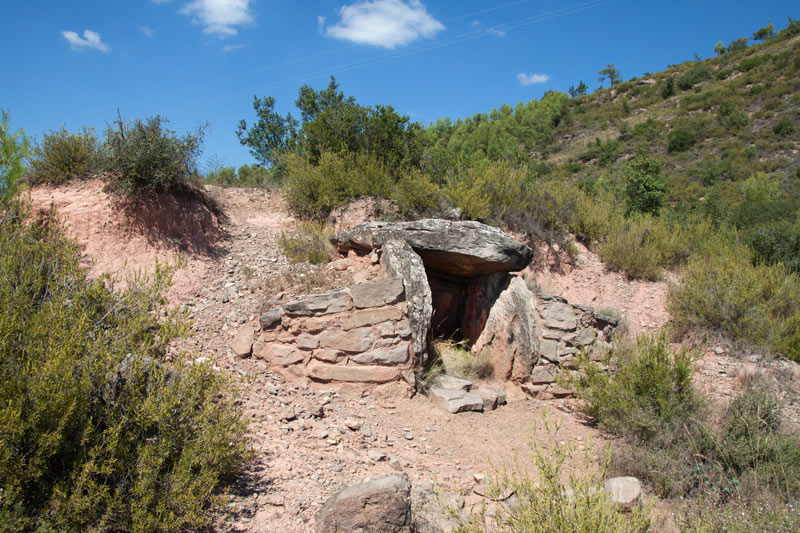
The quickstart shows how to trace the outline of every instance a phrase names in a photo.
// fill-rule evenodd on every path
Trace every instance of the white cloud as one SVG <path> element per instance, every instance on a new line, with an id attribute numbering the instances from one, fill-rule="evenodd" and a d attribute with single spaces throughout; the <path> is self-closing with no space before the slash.
<path id="1" fill-rule="evenodd" d="M 149 38 L 153 36 L 155 32 L 156 31 L 152 28 L 147 26 L 140 26 L 139 29 L 145 36 Z"/>
<path id="2" fill-rule="evenodd" d="M 236 44 L 234 45 L 225 45 L 222 50 L 226 53 L 234 51 L 243 48 L 243 44 Z"/>
<path id="3" fill-rule="evenodd" d="M 506 31 L 498 29 L 499 28 L 490 28 L 485 31 L 488 33 L 497 36 L 502 37 L 506 36 Z"/>
<path id="4" fill-rule="evenodd" d="M 223 38 L 238 34 L 236 27 L 253 22 L 254 18 L 249 8 L 251 0 L 194 0 L 182 7 L 182 13 L 192 16 L 195 21 L 204 26 L 204 33 L 217 35 Z"/>
<path id="5" fill-rule="evenodd" d="M 476 27 L 481 25 L 481 22 L 477 20 L 473 20 L 471 23 L 472 28 L 473 27 Z"/>
<path id="6" fill-rule="evenodd" d="M 423 4 L 418 0 L 410 0 L 406 3 L 402 0 L 369 0 L 341 7 L 339 23 L 326 28 L 325 33 L 329 36 L 361 44 L 367 44 L 392 49 L 409 43 L 421 37 L 431 37 L 445 28 L 441 23 L 430 15 Z"/>
<path id="7" fill-rule="evenodd" d="M 62 31 L 62 35 L 70 44 L 73 50 L 94 49 L 107 53 L 111 51 L 111 49 L 106 43 L 102 42 L 101 36 L 99 33 L 86 29 L 83 33 L 83 38 L 78 33 L 71 31 Z"/>
<path id="8" fill-rule="evenodd" d="M 550 80 L 550 76 L 546 74 L 530 73 L 518 73 L 517 77 L 521 85 L 526 86 L 546 82 Z"/>

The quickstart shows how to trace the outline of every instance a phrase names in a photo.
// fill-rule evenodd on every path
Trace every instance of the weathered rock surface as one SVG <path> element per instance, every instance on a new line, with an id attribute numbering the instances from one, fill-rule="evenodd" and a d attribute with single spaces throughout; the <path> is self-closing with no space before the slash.
<path id="1" fill-rule="evenodd" d="M 542 306 L 540 313 L 546 327 L 561 330 L 572 331 L 577 328 L 577 321 L 572 307 L 566 303 L 556 302 Z"/>
<path id="2" fill-rule="evenodd" d="M 501 405 L 503 405 L 507 402 L 505 392 L 495 388 L 489 387 L 480 387 L 475 392 L 482 398 L 484 410 L 486 411 L 490 410 L 494 410 Z"/>
<path id="3" fill-rule="evenodd" d="M 462 277 L 470 277 L 498 272 L 519 271 L 526 267 L 532 259 L 532 250 L 496 228 L 478 222 L 466 221 L 452 221 L 437 219 L 425 219 L 416 221 L 395 223 L 377 222 L 366 223 L 333 236 L 331 240 L 340 250 L 353 248 L 364 250 L 379 248 L 392 241 L 406 242 L 419 254 L 428 269 Z"/>
<path id="4" fill-rule="evenodd" d="M 389 305 L 397 302 L 401 299 L 404 293 L 403 281 L 401 277 L 392 277 L 354 286 L 350 288 L 354 306 L 358 309 L 377 307 L 385 305 Z"/>
<path id="5" fill-rule="evenodd" d="M 513 276 L 507 287 L 500 295 L 490 311 L 482 332 L 472 347 L 472 351 L 476 353 L 482 350 L 488 350 L 492 357 L 495 373 L 498 377 L 520 383 L 527 381 L 538 359 L 539 347 L 539 328 L 533 303 L 533 295 L 519 276 Z"/>
<path id="6" fill-rule="evenodd" d="M 626 510 L 630 510 L 641 502 L 642 498 L 642 488 L 638 479 L 634 477 L 617 477 L 606 480 L 603 491 L 610 496 L 613 502 L 617 504 L 622 508 Z"/>
<path id="7" fill-rule="evenodd" d="M 482 396 L 475 392 L 469 392 L 461 390 L 455 390 L 443 389 L 434 387 L 429 390 L 431 394 L 445 409 L 454 414 L 467 411 L 476 411 L 481 412 L 484 408 L 484 404 Z"/>
<path id="8" fill-rule="evenodd" d="M 422 260 L 407 243 L 400 241 L 390 241 L 383 245 L 380 261 L 382 272 L 389 277 L 398 277 L 402 279 L 405 291 L 408 308 L 408 324 L 410 332 L 415 368 L 423 368 L 427 361 L 427 346 L 430 334 L 432 307 L 432 298 L 430 288 Z M 405 338 L 404 332 L 399 324 L 397 333 Z"/>
<path id="9" fill-rule="evenodd" d="M 410 491 L 406 478 L 399 476 L 388 476 L 357 485 L 350 486 L 328 499 L 316 516 L 316 533 L 365 533 L 372 532 L 401 533 L 410 533 L 412 524 Z"/>
<path id="10" fill-rule="evenodd" d="M 283 308 L 287 315 L 292 316 L 309 316 L 336 313 L 350 309 L 352 305 L 352 300 L 350 293 L 347 289 L 340 289 L 298 300 L 285 304 Z"/>
<path id="11" fill-rule="evenodd" d="M 435 388 L 460 391 L 470 391 L 472 385 L 471 381 L 448 375 L 441 375 L 434 380 Z"/>
<path id="12" fill-rule="evenodd" d="M 248 324 L 243 324 L 237 331 L 230 345 L 231 349 L 237 357 L 243 358 L 248 357 L 252 354 L 252 350 L 255 337 L 254 331 L 252 325 Z"/>

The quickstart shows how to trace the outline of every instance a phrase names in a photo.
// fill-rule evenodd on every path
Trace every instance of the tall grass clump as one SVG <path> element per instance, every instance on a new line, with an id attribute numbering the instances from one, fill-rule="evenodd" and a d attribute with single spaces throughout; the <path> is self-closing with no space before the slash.
<path id="1" fill-rule="evenodd" d="M 197 171 L 197 158 L 201 149 L 204 128 L 199 128 L 197 132 L 180 136 L 163 126 L 169 121 L 157 115 L 143 120 L 137 119 L 126 123 L 120 117 L 106 132 L 105 148 L 107 152 L 106 164 L 110 188 L 133 198 L 154 193 L 175 192 L 185 188 Z"/>
<path id="2" fill-rule="evenodd" d="M 431 342 L 431 360 L 437 362 L 444 373 L 466 379 L 485 379 L 492 376 L 494 368 L 490 353 L 486 349 L 473 353 L 467 345 L 466 341 L 457 341 L 450 339 L 437 339 Z"/>
<path id="3" fill-rule="evenodd" d="M 559 425 L 551 421 L 545 412 L 543 423 L 546 435 L 543 443 L 536 441 L 536 432 L 530 440 L 530 460 L 500 467 L 487 481 L 489 497 L 501 500 L 514 493 L 514 505 L 499 505 L 494 516 L 490 516 L 485 506 L 466 520 L 451 510 L 458 523 L 454 530 L 461 533 L 473 533 L 496 530 L 501 531 L 540 533 L 567 531 L 577 533 L 611 532 L 630 533 L 651 531 L 653 524 L 651 507 L 635 506 L 630 513 L 622 513 L 601 488 L 609 467 L 609 454 L 605 454 L 596 468 L 591 446 L 587 446 L 583 454 L 577 454 L 574 445 L 559 439 Z"/>
<path id="4" fill-rule="evenodd" d="M 334 246 L 329 242 L 332 232 L 321 223 L 312 221 L 306 221 L 300 223 L 296 229 L 289 231 L 282 231 L 278 238 L 278 244 L 283 254 L 289 259 L 290 263 L 308 262 L 314 264 L 328 263 L 332 258 L 334 253 Z"/>
<path id="5" fill-rule="evenodd" d="M 663 270 L 679 264 L 688 254 L 687 244 L 684 236 L 679 227 L 670 225 L 664 219 L 647 214 L 640 214 L 625 218 L 620 217 L 616 219 L 606 238 L 598 248 L 598 253 L 603 262 L 611 269 L 623 272 L 631 278 L 638 278 L 650 280 L 659 280 L 662 276 Z"/>
<path id="6" fill-rule="evenodd" d="M 153 282 L 137 281 L 121 292 L 110 289 L 108 279 L 89 281 L 79 265 L 80 256 L 75 244 L 66 240 L 55 217 L 33 220 L 18 202 L 0 211 L 0 369 L 0 531 L 194 531 L 209 524 L 209 512 L 223 502 L 216 494 L 247 456 L 244 422 L 235 411 L 228 381 L 207 364 L 191 364 L 182 356 L 169 361 L 165 357 L 167 342 L 188 329 L 179 316 L 166 308 L 161 292 L 169 280 L 169 271 L 158 267 Z"/>
<path id="7" fill-rule="evenodd" d="M 44 183 L 58 185 L 74 180 L 86 179 L 99 171 L 103 162 L 103 154 L 102 145 L 95 134 L 93 129 L 84 127 L 80 133 L 70 133 L 63 127 L 45 134 L 42 141 L 35 148 L 30 163 L 31 170 L 29 180 L 33 184 Z"/>

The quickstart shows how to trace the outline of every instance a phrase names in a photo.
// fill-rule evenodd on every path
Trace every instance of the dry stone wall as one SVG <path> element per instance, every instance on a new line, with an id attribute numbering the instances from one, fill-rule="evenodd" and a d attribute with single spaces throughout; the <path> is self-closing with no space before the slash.
<path id="1" fill-rule="evenodd" d="M 262 347 L 255 355 L 264 360 L 276 371 L 291 379 L 305 378 L 320 383 L 349 383 L 366 387 L 390 383 L 399 384 L 402 390 L 410 392 L 415 385 L 411 327 L 405 289 L 402 278 L 390 277 L 297 300 L 272 309 L 260 317 Z"/>

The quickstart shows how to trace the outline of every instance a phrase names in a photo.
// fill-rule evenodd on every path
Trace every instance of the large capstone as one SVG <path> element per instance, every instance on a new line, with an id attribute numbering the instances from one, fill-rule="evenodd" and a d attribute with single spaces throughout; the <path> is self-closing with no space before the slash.
<path id="1" fill-rule="evenodd" d="M 427 269 L 455 276 L 466 278 L 498 272 L 518 271 L 524 269 L 532 260 L 532 252 L 530 248 L 514 239 L 499 229 L 475 221 L 452 221 L 437 219 L 424 219 L 415 221 L 394 223 L 376 222 L 365 223 L 334 235 L 330 240 L 341 250 L 354 249 L 366 251 L 383 247 L 387 243 L 392 241 L 407 242 L 422 259 Z"/>

